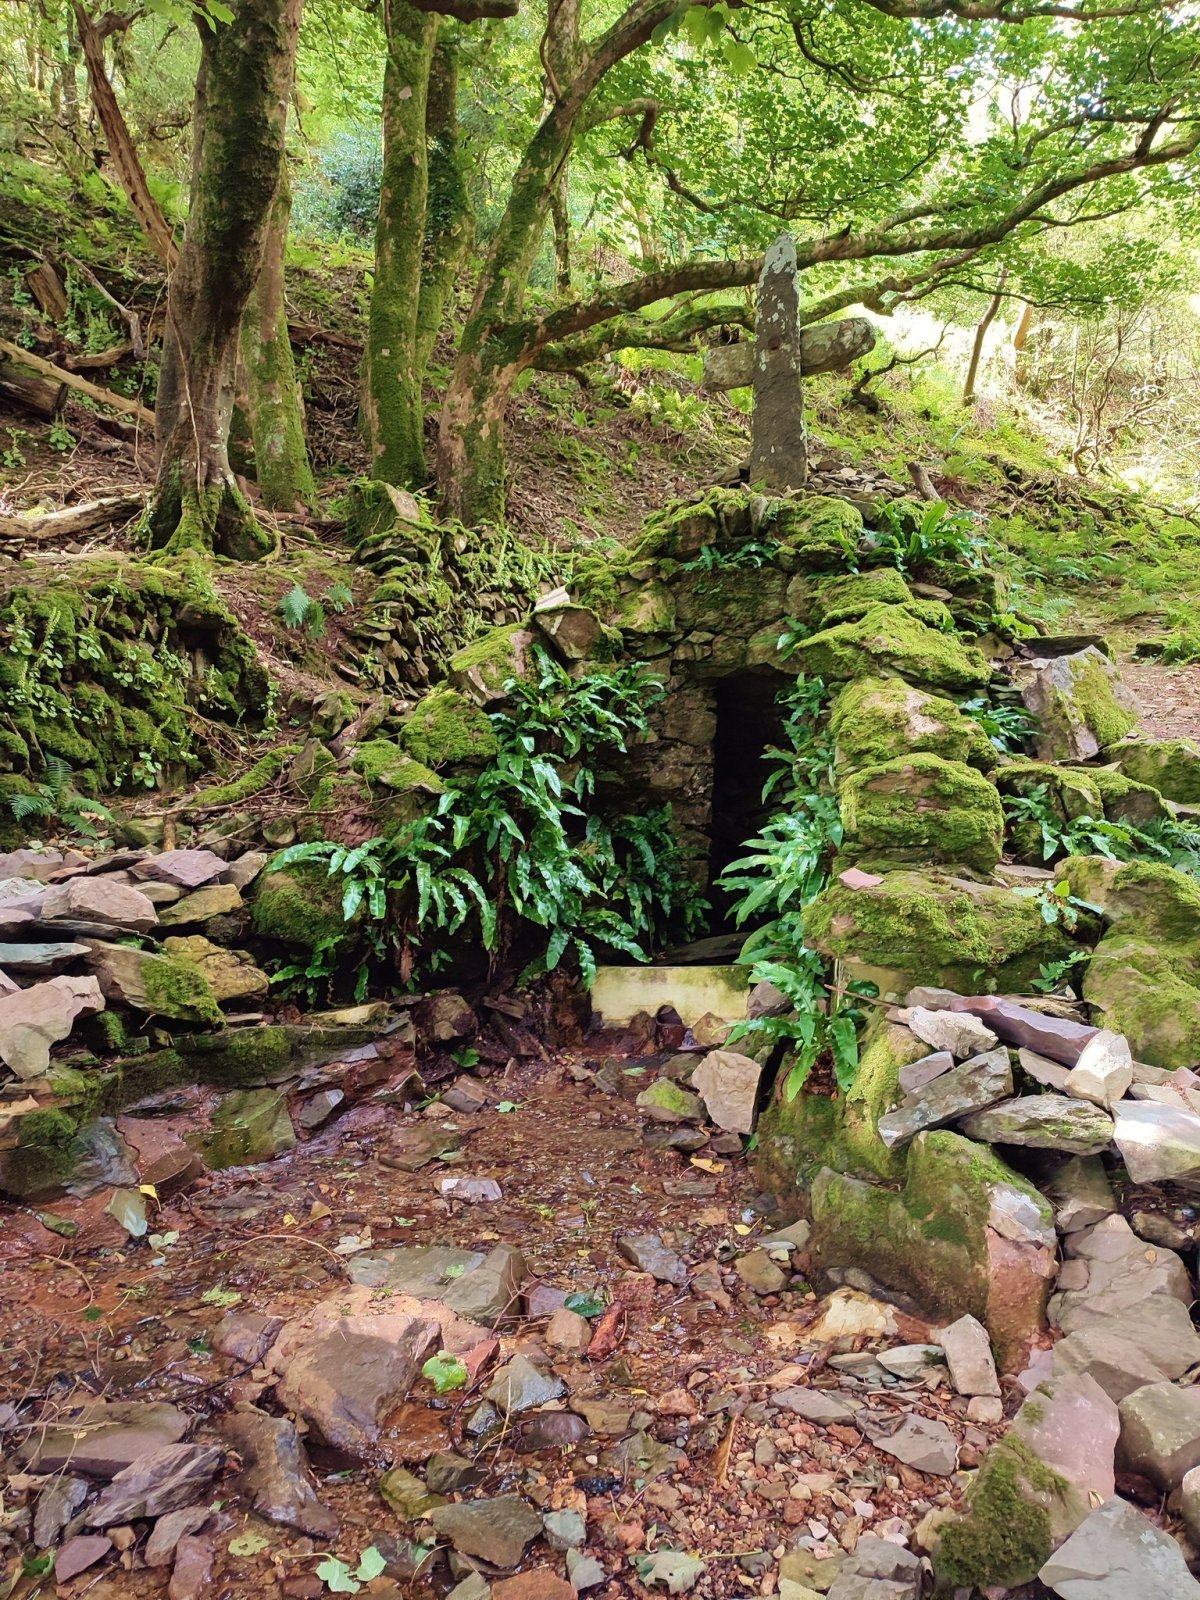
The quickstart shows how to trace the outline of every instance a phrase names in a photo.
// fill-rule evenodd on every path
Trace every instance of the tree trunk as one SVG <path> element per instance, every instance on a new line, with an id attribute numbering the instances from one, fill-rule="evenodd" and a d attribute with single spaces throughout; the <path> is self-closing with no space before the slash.
<path id="1" fill-rule="evenodd" d="M 1007 277 L 1007 267 L 1002 267 L 997 282 L 996 290 L 986 310 L 977 327 L 971 356 L 963 392 L 963 404 L 970 404 L 974 401 L 976 383 L 987 331 L 998 312 L 1002 303 L 1002 290 Z"/>
<path id="2" fill-rule="evenodd" d="M 502 520 L 504 513 L 504 417 L 514 384 L 531 357 L 513 337 L 511 326 L 520 311 L 526 285 L 543 236 L 552 194 L 570 150 L 581 102 L 567 100 L 550 111 L 536 133 L 515 176 L 506 211 L 490 247 L 470 313 L 461 336 L 457 361 L 445 396 L 439 425 L 437 478 L 446 511 L 466 523 Z"/>
<path id="3" fill-rule="evenodd" d="M 568 169 L 565 163 L 551 196 L 551 210 L 554 232 L 555 266 L 555 278 L 556 288 L 560 293 L 568 294 L 571 287 L 571 260 L 568 181 Z"/>
<path id="4" fill-rule="evenodd" d="M 91 98 L 105 135 L 109 155 L 124 191 L 148 241 L 168 271 L 176 264 L 178 253 L 170 226 L 149 189 L 146 176 L 107 72 L 102 36 L 79 0 L 75 0 L 74 11 L 88 75 Z"/>
<path id="5" fill-rule="evenodd" d="M 426 118 L 430 76 L 439 24 L 438 16 L 418 10 L 406 0 L 388 0 L 385 18 L 387 53 L 383 93 L 383 167 L 376 239 L 375 275 L 369 314 L 364 371 L 364 417 L 374 476 L 396 485 L 418 487 L 425 483 L 424 424 L 417 336 L 429 179 Z"/>
<path id="6" fill-rule="evenodd" d="M 257 481 L 264 505 L 273 510 L 290 511 L 316 507 L 316 489 L 306 447 L 302 401 L 293 359 L 284 294 L 284 262 L 292 198 L 285 160 L 271 211 L 259 279 L 241 322 L 241 356 L 246 375 L 249 416 Z"/>
<path id="7" fill-rule="evenodd" d="M 457 106 L 457 52 L 453 43 L 442 36 L 436 43 L 429 80 L 426 114 L 428 161 L 428 192 L 425 223 L 424 260 L 418 304 L 416 365 L 419 376 L 423 380 L 460 267 L 470 249 L 475 229 L 461 163 Z"/>
<path id="8" fill-rule="evenodd" d="M 228 446 L 241 320 L 259 277 L 272 208 L 284 162 L 286 114 L 291 91 L 302 0 L 238 0 L 233 22 L 212 27 L 200 22 L 202 53 L 196 88 L 191 206 L 178 266 L 171 279 L 158 396 L 159 473 L 148 521 L 153 547 L 196 548 L 250 560 L 273 550 L 275 541 L 258 525 L 229 465 Z"/>

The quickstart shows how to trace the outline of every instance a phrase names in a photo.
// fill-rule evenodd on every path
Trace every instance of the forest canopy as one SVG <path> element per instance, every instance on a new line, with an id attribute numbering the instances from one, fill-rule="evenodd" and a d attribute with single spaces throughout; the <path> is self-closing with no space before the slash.
<path id="1" fill-rule="evenodd" d="M 616 350 L 692 350 L 719 329 L 750 328 L 763 248 L 782 230 L 795 236 L 806 323 L 862 306 L 879 315 L 927 299 L 971 322 L 988 303 L 1094 321 L 1191 288 L 1196 219 L 1200 20 L 1176 0 L 870 0 L 598 4 L 504 0 L 308 0 L 159 0 L 111 11 L 69 0 L 37 0 L 4 8 L 3 139 L 15 158 L 57 165 L 76 185 L 99 181 L 121 197 L 169 279 L 155 401 L 160 469 L 148 523 L 152 544 L 254 558 L 271 548 L 229 464 L 229 429 L 246 409 L 264 503 L 282 509 L 315 503 L 286 316 L 289 245 L 302 235 L 373 245 L 373 269 L 362 285 L 361 421 L 374 477 L 404 489 L 434 488 L 443 509 L 470 525 L 504 518 L 506 414 L 521 377 L 532 368 L 579 375 Z"/>

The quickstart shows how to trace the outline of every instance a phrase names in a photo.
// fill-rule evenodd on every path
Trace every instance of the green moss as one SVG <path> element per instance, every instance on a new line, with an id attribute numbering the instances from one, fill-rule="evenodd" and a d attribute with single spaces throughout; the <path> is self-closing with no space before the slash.
<path id="1" fill-rule="evenodd" d="M 898 676 L 918 686 L 966 692 L 986 685 L 991 673 L 982 655 L 953 637 L 927 625 L 906 606 L 877 605 L 856 621 L 841 623 L 813 635 L 797 644 L 791 662 L 801 671 L 833 683 L 871 676 L 877 677 Z"/>
<path id="2" fill-rule="evenodd" d="M 845 686 L 832 707 L 830 722 L 839 772 L 849 772 L 921 751 L 987 771 L 995 765 L 996 752 L 977 721 L 965 715 L 951 699 L 922 692 L 897 678 L 867 677 Z"/>
<path id="3" fill-rule="evenodd" d="M 404 719 L 398 743 L 409 756 L 426 767 L 434 770 L 466 763 L 482 764 L 498 755 L 499 743 L 491 721 L 479 707 L 450 687 L 439 687 L 426 696 Z"/>
<path id="4" fill-rule="evenodd" d="M 295 1145 L 295 1133 L 287 1110 L 286 1097 L 283 1092 L 270 1089 L 234 1092 L 223 1099 L 214 1112 L 212 1126 L 207 1132 L 190 1137 L 189 1143 L 200 1150 L 208 1166 L 218 1169 L 255 1163 L 273 1158 Z"/>
<path id="5" fill-rule="evenodd" d="M 1008 889 L 938 874 L 905 870 L 886 873 L 879 885 L 851 890 L 835 879 L 809 907 L 805 919 L 808 941 L 825 954 L 842 959 L 853 974 L 871 977 L 886 995 L 902 995 L 916 983 L 940 985 L 966 992 L 1021 990 L 1039 972 L 1040 964 L 1066 956 L 1074 945 L 1061 926 L 1046 924 L 1035 901 Z"/>
<path id="6" fill-rule="evenodd" d="M 154 1014 L 184 1021 L 201 1022 L 218 1025 L 222 1022 L 222 1014 L 210 984 L 200 972 L 188 964 L 165 956 L 145 961 L 141 970 L 149 1009 Z"/>
<path id="7" fill-rule="evenodd" d="M 863 1043 L 858 1072 L 847 1096 L 840 1098 L 803 1090 L 790 1101 L 777 1097 L 764 1113 L 759 1125 L 758 1168 L 768 1186 L 781 1195 L 790 1195 L 797 1183 L 806 1183 L 824 1165 L 874 1178 L 895 1179 L 902 1175 L 907 1152 L 886 1147 L 876 1131 L 878 1120 L 899 1098 L 898 1079 L 900 1068 L 927 1053 L 927 1048 L 906 1029 L 879 1020 Z"/>
<path id="8" fill-rule="evenodd" d="M 920 1134 L 907 1152 L 903 1188 L 885 1187 L 825 1166 L 812 1186 L 813 1249 L 820 1264 L 861 1266 L 885 1284 L 911 1293 L 934 1314 L 951 1319 L 970 1312 L 987 1325 L 1002 1365 L 1012 1368 L 1025 1360 L 1027 1328 L 1037 1325 L 1049 1291 L 1049 1281 L 1033 1261 L 1023 1279 L 1009 1273 L 993 1304 L 988 1222 L 997 1190 L 1013 1191 L 1036 1206 L 1048 1235 L 1053 1230 L 1050 1208 L 1036 1190 L 987 1149 L 952 1131 Z"/>
<path id="9" fill-rule="evenodd" d="M 1092 730 L 1102 749 L 1106 749 L 1124 738 L 1137 723 L 1136 715 L 1117 700 L 1114 690 L 1114 673 L 1106 661 L 1097 651 L 1084 651 L 1073 668 L 1075 704 L 1086 725 Z M 1196 752 L 1196 794 L 1200 799 L 1200 752 Z M 1139 777 L 1138 773 L 1130 772 L 1130 776 Z M 1165 793 L 1162 784 L 1156 785 Z"/>
<path id="10" fill-rule="evenodd" d="M 1103 803 L 1095 773 L 1089 769 L 1062 767 L 1032 760 L 1016 759 L 1005 761 L 993 774 L 993 780 L 1001 794 L 1015 796 L 1028 796 L 1035 790 L 1043 787 L 1048 791 L 1047 798 L 1054 814 L 1062 823 L 1083 817 L 1100 818 L 1103 814 Z"/>
<path id="11" fill-rule="evenodd" d="M 1193 876 L 1158 862 L 1114 862 L 1099 856 L 1066 858 L 1059 869 L 1076 895 L 1100 907 L 1106 919 L 1124 931 L 1184 951 L 1200 943 L 1200 883 Z"/>
<path id="12" fill-rule="evenodd" d="M 746 637 L 765 624 L 774 622 L 777 636 L 786 612 L 787 575 L 771 565 L 754 568 L 729 567 L 681 574 L 673 581 L 670 591 L 675 603 L 677 621 L 680 628 L 698 627 L 715 634 Z"/>
<path id="13" fill-rule="evenodd" d="M 1068 1487 L 1064 1480 L 1043 1464 L 1022 1440 L 1010 1434 L 989 1451 L 972 1487 L 968 1515 L 941 1528 L 934 1566 L 939 1582 L 951 1589 L 1013 1588 L 1031 1582 L 1054 1550 L 1050 1514 L 1041 1498 L 1063 1494 Z"/>
<path id="14" fill-rule="evenodd" d="M 824 627 L 859 618 L 877 604 L 907 605 L 915 599 L 902 574 L 894 568 L 877 568 L 861 573 L 852 573 L 813 580 L 809 591 L 811 598 L 808 606 L 812 621 Z"/>
<path id="15" fill-rule="evenodd" d="M 12 812 L 10 802 L 15 795 L 33 795 L 37 793 L 35 785 L 27 778 L 13 774 L 0 775 L 0 850 L 8 851 L 23 847 L 29 837 L 31 823 L 19 822 Z"/>
<path id="16" fill-rule="evenodd" d="M 503 700 L 507 683 L 526 676 L 529 664 L 529 648 L 533 637 L 523 623 L 490 630 L 473 643 L 456 652 L 449 660 L 447 669 L 454 686 L 481 705 Z"/>
<path id="17" fill-rule="evenodd" d="M 1086 775 L 1101 797 L 1104 815 L 1107 820 L 1137 827 L 1142 827 L 1151 822 L 1172 816 L 1171 808 L 1158 789 L 1148 784 L 1137 781 L 1111 768 L 1092 768 Z"/>
<path id="18" fill-rule="evenodd" d="M 1101 1015 L 1105 1026 L 1125 1035 L 1136 1059 L 1170 1070 L 1194 1066 L 1200 1059 L 1200 928 L 1191 942 L 1182 946 L 1163 945 L 1158 939 L 1139 937 L 1128 924 L 1113 929 L 1098 945 L 1087 968 L 1083 988 L 1084 999 Z"/>
<path id="19" fill-rule="evenodd" d="M 808 496 L 800 499 L 776 502 L 770 531 L 792 555 L 803 572 L 842 572 L 853 562 L 863 531 L 862 514 L 848 502 L 831 496 Z"/>
<path id="20" fill-rule="evenodd" d="M 423 787 L 434 794 L 443 792 L 445 787 L 431 769 L 405 754 L 396 742 L 385 739 L 375 739 L 358 746 L 352 759 L 351 767 L 369 782 L 402 792 Z"/>
<path id="21" fill-rule="evenodd" d="M 684 561 L 696 556 L 703 547 L 711 545 L 729 549 L 759 534 L 770 517 L 769 508 L 774 504 L 747 490 L 714 486 L 702 498 L 672 503 L 649 518 L 632 553 L 632 561 L 660 562 L 665 558 Z"/>
<path id="22" fill-rule="evenodd" d="M 342 886 L 340 878 L 331 876 L 319 863 L 299 862 L 286 868 L 263 871 L 255 886 L 252 919 L 253 930 L 260 936 L 299 951 L 312 951 L 322 940 L 344 937 L 348 929 L 342 914 Z"/>
<path id="23" fill-rule="evenodd" d="M 1167 799 L 1184 804 L 1200 804 L 1200 748 L 1187 739 L 1120 741 L 1135 722 L 1131 716 L 1122 731 L 1101 740 L 1108 759 L 1116 761 L 1121 771 L 1129 778 L 1152 787 Z"/>
<path id="24" fill-rule="evenodd" d="M 77 1119 L 61 1107 L 27 1113 L 16 1124 L 17 1146 L 0 1153 L 0 1188 L 17 1197 L 26 1198 L 58 1188 L 70 1179 L 78 1159 L 75 1140 L 79 1124 Z"/>
<path id="25" fill-rule="evenodd" d="M 923 752 L 862 769 L 843 782 L 839 791 L 845 855 L 863 864 L 878 860 L 885 865 L 906 862 L 954 865 L 989 874 L 1000 858 L 1005 820 L 996 787 L 971 767 Z"/>
<path id="26" fill-rule="evenodd" d="M 197 811 L 219 806 L 233 805 L 249 799 L 261 792 L 277 779 L 289 762 L 299 755 L 303 747 L 298 744 L 286 744 L 267 751 L 241 776 L 227 783 L 197 790 L 188 803 L 188 811 Z"/>

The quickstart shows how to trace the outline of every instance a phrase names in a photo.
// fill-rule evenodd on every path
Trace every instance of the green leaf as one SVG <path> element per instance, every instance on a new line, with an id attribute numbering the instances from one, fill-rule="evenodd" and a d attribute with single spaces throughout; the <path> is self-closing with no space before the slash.
<path id="1" fill-rule="evenodd" d="M 304 625 L 310 609 L 314 603 L 311 598 L 298 582 L 282 598 L 279 603 L 279 610 L 286 625 L 291 628 L 298 629 Z"/>
<path id="2" fill-rule="evenodd" d="M 505 1100 L 497 1103 L 496 1109 L 499 1114 L 508 1114 L 518 1109 L 518 1104 L 509 1100 Z"/>
<path id="3" fill-rule="evenodd" d="M 436 1356 L 428 1359 L 422 1366 L 422 1375 L 432 1382 L 436 1393 L 443 1394 L 465 1386 L 469 1378 L 468 1370 L 459 1358 L 442 1349 Z"/>
<path id="4" fill-rule="evenodd" d="M 263 1534 L 252 1531 L 246 1531 L 230 1540 L 228 1547 L 229 1552 L 236 1556 L 248 1556 L 256 1554 L 270 1547 L 270 1540 Z"/>
<path id="5" fill-rule="evenodd" d="M 376 1547 L 372 1545 L 362 1551 L 355 1576 L 364 1582 L 368 1582 L 384 1573 L 388 1562 Z"/>
<path id="6" fill-rule="evenodd" d="M 45 1229 L 65 1238 L 74 1238 L 79 1233 L 78 1224 L 71 1219 L 63 1218 L 47 1212 L 36 1212 L 37 1219 Z"/>
<path id="7" fill-rule="evenodd" d="M 359 1593 L 361 1584 L 354 1578 L 348 1565 L 333 1555 L 327 1555 L 316 1569 L 316 1575 L 320 1578 L 331 1593 Z"/>
<path id="8" fill-rule="evenodd" d="M 589 1320 L 599 1316 L 606 1309 L 606 1301 L 594 1291 L 577 1291 L 567 1296 L 564 1307 Z"/>
<path id="9" fill-rule="evenodd" d="M 216 1286 L 204 1292 L 201 1296 L 201 1303 L 226 1309 L 236 1305 L 241 1302 L 242 1296 L 239 1292 L 233 1291 L 220 1286 Z"/>

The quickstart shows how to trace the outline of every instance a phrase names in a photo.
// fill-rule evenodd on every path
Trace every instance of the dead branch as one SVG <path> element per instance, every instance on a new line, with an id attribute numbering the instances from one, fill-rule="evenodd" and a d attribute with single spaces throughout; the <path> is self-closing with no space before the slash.
<path id="1" fill-rule="evenodd" d="M 148 497 L 148 490 L 131 489 L 123 492 L 48 513 L 13 515 L 0 515 L 0 538 L 39 541 L 60 538 L 71 538 L 100 531 L 137 514 L 142 510 Z"/>
<path id="2" fill-rule="evenodd" d="M 43 376 L 54 380 L 102 405 L 134 417 L 146 428 L 153 431 L 155 427 L 155 414 L 139 402 L 99 386 L 0 337 L 0 356 L 20 365 L 26 366 Z"/>
<path id="3" fill-rule="evenodd" d="M 86 281 L 107 303 L 111 305 L 126 324 L 135 357 L 140 360 L 146 356 L 146 348 L 143 336 L 140 315 L 118 301 L 91 269 L 73 255 L 67 254 L 66 258 Z"/>

